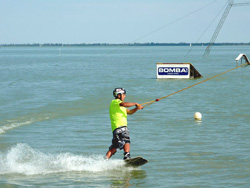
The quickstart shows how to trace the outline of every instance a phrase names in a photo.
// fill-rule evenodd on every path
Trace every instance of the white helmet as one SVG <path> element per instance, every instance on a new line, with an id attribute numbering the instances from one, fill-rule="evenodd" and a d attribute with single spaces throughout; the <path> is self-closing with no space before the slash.
<path id="1" fill-rule="evenodd" d="M 126 90 L 123 88 L 115 88 L 113 92 L 114 97 L 117 98 L 118 96 L 118 94 L 126 94 Z"/>

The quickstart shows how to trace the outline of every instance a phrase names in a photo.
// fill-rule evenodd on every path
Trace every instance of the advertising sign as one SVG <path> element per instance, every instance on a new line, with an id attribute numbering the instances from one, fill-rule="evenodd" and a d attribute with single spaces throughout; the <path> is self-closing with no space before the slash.
<path id="1" fill-rule="evenodd" d="M 157 78 L 190 78 L 190 64 L 188 63 L 157 63 Z"/>

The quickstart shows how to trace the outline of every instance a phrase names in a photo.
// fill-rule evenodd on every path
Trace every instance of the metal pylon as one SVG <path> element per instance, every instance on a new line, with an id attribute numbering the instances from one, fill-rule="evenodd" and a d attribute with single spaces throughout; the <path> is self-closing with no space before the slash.
<path id="1" fill-rule="evenodd" d="M 232 0 L 228 0 L 228 4 L 224 12 L 218 25 L 217 26 L 217 27 L 208 45 L 203 55 L 204 56 L 208 56 L 210 52 L 211 48 L 215 41 L 227 17 L 230 11 L 230 10 L 234 4 L 234 1 Z"/>

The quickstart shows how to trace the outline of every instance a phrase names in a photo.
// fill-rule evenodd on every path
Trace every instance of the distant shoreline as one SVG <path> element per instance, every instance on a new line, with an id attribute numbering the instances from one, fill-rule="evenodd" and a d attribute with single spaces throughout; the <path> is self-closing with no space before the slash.
<path id="1" fill-rule="evenodd" d="M 156 43 L 153 42 L 149 43 L 124 43 L 120 44 L 104 43 L 92 43 L 90 44 L 86 43 L 72 44 L 54 43 L 46 43 L 42 44 L 38 43 L 28 44 L 30 43 L 24 44 L 0 44 L 0 47 L 45 47 L 61 47 L 65 46 L 67 47 L 71 46 L 75 47 L 88 46 L 206 46 L 210 43 L 187 43 L 183 42 L 179 43 Z M 223 43 L 214 43 L 213 46 L 250 46 L 250 42 L 248 43 L 235 43 L 225 42 Z"/>

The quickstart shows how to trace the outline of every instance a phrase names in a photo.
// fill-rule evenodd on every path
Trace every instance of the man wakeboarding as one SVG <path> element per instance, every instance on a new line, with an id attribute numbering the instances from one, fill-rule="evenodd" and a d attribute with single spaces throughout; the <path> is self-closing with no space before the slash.
<path id="1" fill-rule="evenodd" d="M 110 107 L 109 109 L 111 124 L 111 126 L 113 134 L 112 145 L 110 146 L 105 158 L 108 159 L 113 155 L 116 153 L 118 147 L 121 151 L 123 148 L 124 152 L 124 160 L 130 159 L 130 140 L 129 131 L 127 127 L 127 114 L 131 115 L 135 113 L 138 109 L 140 110 L 144 108 L 137 103 L 128 102 L 124 102 L 126 95 L 126 90 L 123 88 L 115 88 L 113 92 L 113 97 L 114 95 L 115 99 L 111 101 Z M 131 107 L 134 106 L 136 107 L 132 109 L 131 110 L 126 108 Z"/>

